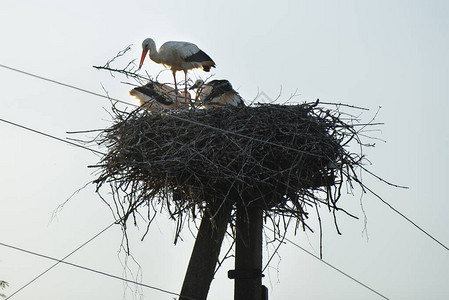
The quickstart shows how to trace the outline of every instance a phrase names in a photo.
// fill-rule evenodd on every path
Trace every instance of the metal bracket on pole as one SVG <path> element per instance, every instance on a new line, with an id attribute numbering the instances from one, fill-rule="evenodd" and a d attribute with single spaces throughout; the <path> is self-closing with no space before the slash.
<path id="1" fill-rule="evenodd" d="M 234 270 L 229 270 L 228 273 L 228 278 L 231 279 L 255 279 L 264 277 L 266 275 L 262 274 L 262 273 L 260 269 L 245 269 L 247 270 L 242 270 L 238 271 Z"/>

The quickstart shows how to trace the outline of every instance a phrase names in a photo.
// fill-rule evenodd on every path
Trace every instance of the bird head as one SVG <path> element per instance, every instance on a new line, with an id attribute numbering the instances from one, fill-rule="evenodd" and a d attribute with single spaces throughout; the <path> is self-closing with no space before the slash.
<path id="1" fill-rule="evenodd" d="M 142 44 L 142 52 L 141 59 L 140 61 L 138 71 L 142 67 L 144 60 L 148 51 L 151 51 L 152 48 L 155 48 L 155 44 L 153 40 L 150 38 L 148 38 L 144 40 Z"/>
<path id="2" fill-rule="evenodd" d="M 189 89 L 191 90 L 200 88 L 201 87 L 204 85 L 204 81 L 200 79 L 198 79 Z"/>

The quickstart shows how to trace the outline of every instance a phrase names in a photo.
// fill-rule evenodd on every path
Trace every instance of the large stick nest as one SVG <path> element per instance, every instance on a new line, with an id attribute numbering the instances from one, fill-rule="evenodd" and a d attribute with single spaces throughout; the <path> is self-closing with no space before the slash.
<path id="1" fill-rule="evenodd" d="M 101 173 L 96 181 L 98 188 L 107 182 L 113 186 L 116 213 L 123 223 L 142 206 L 148 206 L 148 219 L 152 220 L 151 211 L 157 212 L 156 203 L 167 207 L 171 216 L 182 222 L 182 218 L 204 212 L 211 202 L 262 206 L 268 215 L 275 217 L 294 217 L 299 225 L 306 226 L 307 208 L 324 204 L 333 212 L 340 209 L 337 205 L 343 181 L 358 180 L 354 170 L 362 161 L 362 155 L 349 152 L 346 147 L 348 142 L 359 137 L 352 118 L 336 109 L 332 110 L 318 106 L 318 102 L 313 104 L 291 105 L 262 105 L 242 108 L 230 107 L 149 113 L 140 109 L 129 112 L 115 110 L 115 124 L 103 132 L 99 142 L 109 149 L 99 165 Z M 118 191 L 124 192 L 125 196 L 119 197 Z"/>

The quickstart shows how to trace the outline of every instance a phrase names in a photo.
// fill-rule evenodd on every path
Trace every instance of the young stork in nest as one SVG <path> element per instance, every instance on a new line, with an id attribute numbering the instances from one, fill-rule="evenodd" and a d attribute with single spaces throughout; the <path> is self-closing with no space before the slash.
<path id="1" fill-rule="evenodd" d="M 190 104 L 191 99 L 189 93 L 180 95 L 177 95 L 176 90 L 167 85 L 154 82 L 150 82 L 145 85 L 134 88 L 129 93 L 137 99 L 139 100 L 139 106 L 144 109 L 151 111 L 176 110 L 184 110 L 188 109 Z"/>
<path id="2" fill-rule="evenodd" d="M 148 38 L 142 42 L 142 54 L 139 66 L 139 70 L 144 62 L 144 60 L 148 51 L 150 59 L 159 64 L 162 64 L 166 67 L 170 68 L 173 74 L 176 94 L 178 91 L 177 84 L 175 75 L 177 71 L 184 71 L 185 77 L 185 94 L 187 94 L 187 71 L 196 68 L 201 68 L 206 72 L 210 71 L 211 67 L 215 67 L 215 63 L 205 52 L 200 49 L 193 43 L 176 41 L 171 41 L 164 43 L 157 51 L 154 39 Z"/>
<path id="3" fill-rule="evenodd" d="M 206 108 L 221 107 L 228 105 L 239 107 L 245 106 L 244 102 L 242 98 L 232 87 L 231 83 L 227 80 L 214 80 L 209 82 L 205 82 L 199 78 L 195 83 L 190 89 L 197 89 L 196 96 L 196 101 L 200 101 L 202 105 Z"/>

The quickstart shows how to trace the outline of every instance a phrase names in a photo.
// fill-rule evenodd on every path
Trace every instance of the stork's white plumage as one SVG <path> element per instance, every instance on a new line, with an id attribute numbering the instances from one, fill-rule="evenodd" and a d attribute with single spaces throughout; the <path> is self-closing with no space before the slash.
<path id="1" fill-rule="evenodd" d="M 227 80 L 214 80 L 206 83 L 200 79 L 195 82 L 195 84 L 189 89 L 197 89 L 196 96 L 196 101 L 198 99 L 205 108 L 221 107 L 227 105 L 235 106 L 238 107 L 245 106 L 244 102 L 242 98 L 232 87 L 231 83 Z"/>
<path id="2" fill-rule="evenodd" d="M 155 82 L 150 82 L 145 85 L 141 86 L 135 88 L 130 91 L 130 95 L 136 97 L 139 101 L 139 106 L 147 110 L 152 111 L 175 110 L 185 110 L 189 108 L 191 98 L 189 93 L 178 96 L 173 88 L 169 87 L 168 85 L 162 84 Z"/>
<path id="3" fill-rule="evenodd" d="M 175 90 L 177 93 L 176 72 L 179 71 L 184 71 L 185 77 L 185 92 L 187 95 L 187 71 L 191 69 L 200 68 L 209 73 L 211 67 L 215 67 L 215 63 L 205 52 L 200 49 L 193 43 L 177 41 L 171 41 L 164 43 L 157 51 L 154 39 L 148 38 L 142 42 L 142 54 L 139 69 L 140 69 L 144 61 L 147 52 L 149 52 L 150 59 L 159 64 L 162 64 L 166 67 L 170 68 L 173 74 L 175 86 Z"/>

